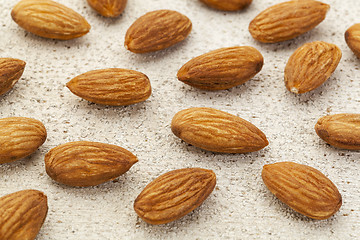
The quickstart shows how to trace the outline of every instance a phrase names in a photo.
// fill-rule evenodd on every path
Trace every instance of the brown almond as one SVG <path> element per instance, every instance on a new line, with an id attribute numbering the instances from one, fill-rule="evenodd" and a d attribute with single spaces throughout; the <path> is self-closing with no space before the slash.
<path id="1" fill-rule="evenodd" d="M 296 50 L 289 59 L 285 69 L 285 84 L 287 89 L 292 92 L 299 94 L 311 91 L 322 85 L 331 75 L 334 72 L 338 65 L 342 56 L 341 50 L 336 45 L 320 41 L 305 44 Z"/>
<path id="2" fill-rule="evenodd" d="M 46 140 L 47 134 L 46 130 L 43 124 L 39 121 L 31 118 L 17 117 L 6 118 L 0 119 L 0 164 L 5 163 L 12 162 L 23 158 L 31 154 L 37 150 Z"/>
<path id="3" fill-rule="evenodd" d="M 137 19 L 130 27 L 127 31 L 125 38 L 125 47 L 132 52 L 137 53 L 143 53 L 161 50 L 169 47 L 184 40 L 189 34 L 192 28 L 192 23 L 186 16 L 178 12 L 170 10 L 158 10 L 156 11 L 149 12 Z"/>
<path id="4" fill-rule="evenodd" d="M 210 7 L 220 10 L 227 11 L 236 11 L 241 10 L 249 6 L 252 2 L 252 0 L 199 0 L 204 3 Z"/>
<path id="5" fill-rule="evenodd" d="M 360 23 L 359 23 L 350 27 L 345 33 L 345 38 L 346 42 L 349 47 L 359 59 L 360 57 Z"/>
<path id="6" fill-rule="evenodd" d="M 244 153 L 257 151 L 267 146 L 268 142 L 264 133 L 251 123 L 239 117 L 222 111 L 211 108 L 190 108 L 177 113 L 172 120 L 171 129 L 174 134 L 186 142 L 202 149 L 215 152 L 230 153 Z"/>
<path id="7" fill-rule="evenodd" d="M 282 162 L 274 164 L 264 165 L 262 173 L 262 178 L 265 184 L 268 188 L 275 196 L 294 210 L 308 217 L 321 220 L 329 218 L 338 211 L 342 204 L 342 198 L 336 186 L 323 174 L 319 171 L 311 167 L 304 165 L 291 162 Z"/>
<path id="8" fill-rule="evenodd" d="M 124 106 L 142 102 L 149 98 L 151 94 L 151 85 L 147 76 L 137 71 L 117 68 L 111 68 L 109 69 L 95 70 L 80 75 L 74 78 L 70 81 L 66 85 L 72 93 L 86 100 L 99 104 L 115 106 Z"/>
<path id="9" fill-rule="evenodd" d="M 127 0 L 87 0 L 88 4 L 95 10 L 100 14 L 105 17 L 116 17 L 120 15 L 124 10 L 126 6 L 127 2 Z"/>
<path id="10" fill-rule="evenodd" d="M 25 68 L 26 63 L 23 61 L 18 59 L 10 58 L 0 58 L 0 95 L 2 95 L 6 93 L 13 88 L 14 84 L 15 85 L 22 75 Z"/>
<path id="11" fill-rule="evenodd" d="M 50 150 L 45 156 L 45 165 L 47 174 L 54 180 L 65 185 L 74 186 L 85 187 L 98 185 L 112 180 L 127 172 L 138 160 L 132 153 L 125 149 L 115 145 L 95 142 L 79 141 L 77 142 L 71 142 L 60 145 Z"/>
<path id="12" fill-rule="evenodd" d="M 11 13 L 12 19 L 22 28 L 34 34 L 45 38 L 65 40 L 77 38 L 82 36 L 89 32 L 90 28 L 91 28 L 88 22 L 79 14 L 73 10 L 59 3 L 49 0 L 21 0 L 13 9 Z"/>
<path id="13" fill-rule="evenodd" d="M 325 116 L 319 119 L 315 127 L 316 132 L 318 136 L 329 144 L 335 147 L 344 149 L 353 150 L 360 150 L 360 114 L 334 114 L 336 115 Z"/>
<path id="14" fill-rule="evenodd" d="M 203 203 L 213 190 L 216 184 L 216 176 L 213 171 L 199 168 L 188 168 L 171 171 L 158 177 L 154 181 L 147 185 L 134 202 L 134 209 L 139 216 L 146 222 L 152 224 L 165 224 L 176 220 L 186 215 L 198 207 Z"/>
<path id="15" fill-rule="evenodd" d="M 254 39 L 266 43 L 274 43 L 292 39 L 313 29 L 325 19 L 326 14 L 330 7 L 329 5 L 318 1 L 310 0 L 295 0 L 274 5 L 268 8 L 255 17 L 251 22 L 249 26 L 249 30 Z"/>
<path id="16" fill-rule="evenodd" d="M 34 240 L 36 237 L 45 220 L 48 211 L 47 198 L 42 192 L 35 190 L 25 190 L 9 194 L 0 198 L 0 239 L 13 240 Z"/>
<path id="17" fill-rule="evenodd" d="M 241 47 L 235 47 L 223 48 L 212 51 L 192 59 L 183 66 L 178 72 L 177 76 L 179 80 L 191 86 L 206 90 L 221 90 L 230 88 L 244 83 L 253 77 L 262 69 L 263 63 L 263 57 L 259 51 L 252 47 L 245 46 Z"/>

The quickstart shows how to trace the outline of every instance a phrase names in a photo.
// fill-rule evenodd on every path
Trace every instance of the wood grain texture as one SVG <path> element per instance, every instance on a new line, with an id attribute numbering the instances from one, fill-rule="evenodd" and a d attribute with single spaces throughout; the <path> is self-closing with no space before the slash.
<path id="1" fill-rule="evenodd" d="M 210 7 L 220 10 L 227 11 L 236 11 L 241 10 L 249 6 L 252 2 L 252 0 L 199 0 L 204 3 Z"/>
<path id="2" fill-rule="evenodd" d="M 127 0 L 87 0 L 88 4 L 95 10 L 100 14 L 105 17 L 116 17 L 120 15 L 124 10 L 126 6 L 127 2 Z"/>
<path id="3" fill-rule="evenodd" d="M 349 47 L 359 59 L 360 57 L 360 23 L 356 24 L 355 24 L 348 29 L 347 30 L 345 33 L 345 38 L 346 42 Z"/>
<path id="4" fill-rule="evenodd" d="M 10 58 L 0 58 L 0 95 L 2 95 L 8 92 L 15 85 L 22 75 L 25 68 L 26 63 L 23 61 L 18 59 Z"/>

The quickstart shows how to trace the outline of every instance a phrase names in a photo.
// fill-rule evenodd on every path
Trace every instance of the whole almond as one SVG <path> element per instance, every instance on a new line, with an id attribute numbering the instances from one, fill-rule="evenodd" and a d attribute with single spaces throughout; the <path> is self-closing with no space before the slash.
<path id="1" fill-rule="evenodd" d="M 45 38 L 65 40 L 77 38 L 82 36 L 89 32 L 90 28 L 91 28 L 88 22 L 79 14 L 66 6 L 50 0 L 22 0 L 12 9 L 11 15 L 14 21 L 21 27 L 34 34 Z"/>
<path id="2" fill-rule="evenodd" d="M 199 0 L 201 1 L 210 7 L 220 10 L 229 11 L 236 11 L 241 10 L 249 6 L 252 2 L 252 0 Z"/>
<path id="3" fill-rule="evenodd" d="M 244 83 L 253 77 L 262 69 L 263 63 L 263 57 L 259 51 L 252 47 L 245 46 L 243 47 L 232 47 L 215 50 L 192 59 L 183 66 L 178 72 L 177 76 L 179 80 L 191 86 L 202 89 L 209 90 L 221 90 L 230 88 Z"/>
<path id="4" fill-rule="evenodd" d="M 7 240 L 31 240 L 35 239 L 45 220 L 48 211 L 47 198 L 42 192 L 35 190 L 25 190 L 9 194 L 0 198 L 0 239 Z"/>
<path id="5" fill-rule="evenodd" d="M 292 39 L 313 29 L 325 19 L 327 11 L 330 7 L 329 5 L 318 1 L 310 0 L 295 0 L 274 5 L 270 7 L 262 12 L 252 20 L 249 26 L 249 30 L 254 39 L 266 43 L 274 43 Z"/>
<path id="6" fill-rule="evenodd" d="M 360 114 L 334 114 L 336 115 L 325 116 L 319 119 L 315 127 L 316 132 L 318 136 L 329 144 L 335 147 L 344 149 L 353 150 L 360 150 Z"/>
<path id="7" fill-rule="evenodd" d="M 171 129 L 174 134 L 186 142 L 202 149 L 215 152 L 230 153 L 244 153 L 257 151 L 267 146 L 268 142 L 264 133 L 251 123 L 239 117 L 222 111 L 211 108 L 190 108 L 177 113 L 172 120 Z"/>
<path id="8" fill-rule="evenodd" d="M 2 95 L 8 92 L 15 85 L 22 75 L 25 68 L 26 63 L 23 61 L 18 59 L 10 58 L 0 58 L 0 95 Z"/>
<path id="9" fill-rule="evenodd" d="M 321 220 L 329 218 L 338 211 L 342 204 L 342 198 L 336 186 L 323 174 L 319 171 L 311 167 L 304 165 L 291 162 L 282 162 L 274 164 L 264 165 L 262 173 L 262 178 L 265 184 L 268 188 L 275 196 L 294 210 L 308 217 Z"/>
<path id="10" fill-rule="evenodd" d="M 149 12 L 137 19 L 130 27 L 127 31 L 125 38 L 125 47 L 132 52 L 137 53 L 143 53 L 156 51 L 164 49 L 184 40 L 189 34 L 192 28 L 192 23 L 188 18 L 179 12 L 168 10 L 158 10 L 156 11 Z"/>
<path id="11" fill-rule="evenodd" d="M 338 65 L 342 56 L 341 50 L 336 45 L 319 41 L 318 41 L 305 44 L 296 50 L 289 59 L 285 69 L 285 84 L 287 89 L 292 92 L 299 94 L 311 91 L 324 83 L 331 75 L 334 72 Z"/>
<path id="12" fill-rule="evenodd" d="M 17 117 L 6 118 L 0 119 L 0 164 L 5 163 L 12 162 L 23 158 L 31 154 L 37 150 L 46 140 L 47 134 L 46 130 L 43 124 L 39 121 L 31 118 Z"/>
<path id="13" fill-rule="evenodd" d="M 158 177 L 154 181 L 147 185 L 134 202 L 134 209 L 139 216 L 146 222 L 152 224 L 163 224 L 171 222 L 180 218 L 186 215 L 198 207 L 203 203 L 213 190 L 216 184 L 216 176 L 213 171 L 199 168 L 188 168 L 171 171 Z"/>
<path id="14" fill-rule="evenodd" d="M 147 76 L 142 73 L 132 70 L 113 68 L 108 69 L 96 70 L 79 75 L 70 81 L 66 85 L 72 93 L 86 100 L 99 104 L 115 106 L 124 106 L 142 102 L 149 98 L 151 94 L 151 85 Z"/>
<path id="15" fill-rule="evenodd" d="M 346 42 L 349 47 L 359 59 L 360 57 L 360 23 L 359 23 L 350 27 L 345 33 L 345 38 Z"/>
<path id="16" fill-rule="evenodd" d="M 62 144 L 50 150 L 45 156 L 45 165 L 47 174 L 54 180 L 65 185 L 74 186 L 85 187 L 98 185 L 112 180 L 127 172 L 138 160 L 132 153 L 125 149 L 115 145 L 101 143 L 95 142 L 79 141 Z"/>
<path id="17" fill-rule="evenodd" d="M 127 0 L 87 0 L 88 4 L 95 10 L 100 14 L 105 17 L 116 17 L 120 15 L 122 13 L 126 6 L 127 2 Z"/>

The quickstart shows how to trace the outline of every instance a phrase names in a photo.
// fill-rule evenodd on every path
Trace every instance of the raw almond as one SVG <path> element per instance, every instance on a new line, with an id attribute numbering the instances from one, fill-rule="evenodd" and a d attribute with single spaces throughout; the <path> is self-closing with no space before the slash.
<path id="1" fill-rule="evenodd" d="M 15 85 L 22 75 L 26 64 L 24 61 L 18 59 L 10 58 L 0 58 L 0 95 L 2 95 L 8 92 Z"/>
<path id="2" fill-rule="evenodd" d="M 25 190 L 9 194 L 0 198 L 0 239 L 7 240 L 31 240 L 35 239 L 45 220 L 48 211 L 47 198 L 42 192 L 35 190 Z"/>
<path id="3" fill-rule="evenodd" d="M 264 133 L 251 123 L 239 117 L 222 111 L 211 108 L 190 108 L 177 113 L 172 120 L 171 129 L 174 134 L 186 142 L 202 149 L 215 152 L 230 153 L 244 153 L 257 151 L 268 145 L 268 142 Z"/>
<path id="4" fill-rule="evenodd" d="M 50 150 L 45 156 L 45 165 L 47 174 L 54 180 L 60 183 L 72 186 L 86 187 L 98 185 L 112 180 L 127 172 L 138 160 L 132 153 L 125 149 L 115 145 L 101 143 L 95 142 L 80 141 L 76 142 L 72 142 L 60 145 Z"/>
<path id="5" fill-rule="evenodd" d="M 105 17 L 116 17 L 120 15 L 122 13 L 126 6 L 127 2 L 127 0 L 87 0 L 88 4 L 95 10 L 100 14 Z"/>
<path id="6" fill-rule="evenodd" d="M 185 169 L 180 169 L 169 172 L 160 176 L 148 185 L 145 188 L 136 199 L 134 203 L 134 209 L 141 218 L 148 223 L 153 224 L 163 224 L 171 222 L 180 218 L 186 215 L 201 205 L 213 190 L 216 184 L 216 176 L 213 171 L 199 168 L 189 168 Z"/>
<path id="7" fill-rule="evenodd" d="M 292 92 L 300 94 L 303 93 L 308 92 L 322 85 L 331 75 L 335 70 L 339 63 L 342 56 L 341 50 L 336 45 L 319 41 L 318 41 L 305 44 L 296 50 L 289 59 L 285 69 L 285 84 L 287 89 Z"/>
<path id="8" fill-rule="evenodd" d="M 283 162 L 263 166 L 262 177 L 265 184 L 274 195 L 294 210 L 308 217 L 321 220 L 329 218 L 338 211 L 342 204 L 342 198 L 336 186 L 323 174 L 319 171 L 311 167 L 304 165 L 291 162 Z"/>
<path id="9" fill-rule="evenodd" d="M 6 118 L 0 119 L 0 164 L 5 163 L 12 162 L 23 158 L 31 154 L 37 150 L 46 140 L 47 134 L 46 130 L 43 124 L 39 121 L 31 118 L 17 117 Z"/>
<path id="10" fill-rule="evenodd" d="M 117 68 L 109 68 L 111 69 L 95 70 L 79 75 L 67 83 L 67 86 L 71 92 L 80 97 L 94 103 L 115 106 L 122 106 L 129 105 L 145 101 L 151 94 L 151 87 L 150 82 L 147 76 L 137 71 Z"/>
<path id="11" fill-rule="evenodd" d="M 230 88 L 244 83 L 253 77 L 262 69 L 263 63 L 263 57 L 259 51 L 252 47 L 245 46 L 243 47 L 232 47 L 215 50 L 192 59 L 183 66 L 178 72 L 177 76 L 179 80 L 191 86 L 202 89 L 209 90 L 221 90 Z"/>
<path id="12" fill-rule="evenodd" d="M 79 14 L 66 6 L 50 0 L 22 0 L 14 7 L 11 13 L 12 18 L 19 26 L 36 35 L 46 38 L 65 40 L 81 37 L 90 31 L 90 24 Z"/>
<path id="13" fill-rule="evenodd" d="M 125 39 L 125 47 L 132 52 L 137 53 L 143 53 L 156 51 L 164 49 L 184 40 L 189 34 L 192 28 L 192 23 L 188 18 L 179 12 L 168 10 L 158 10 L 147 13 L 139 18 L 131 25 L 126 34 Z"/>
<path id="14" fill-rule="evenodd" d="M 345 32 L 345 39 L 349 47 L 359 59 L 360 57 L 360 24 L 356 24 L 352 26 Z"/>
<path id="15" fill-rule="evenodd" d="M 353 150 L 360 150 L 360 114 L 334 114 L 336 115 L 325 116 L 319 119 L 315 127 L 316 132 L 318 136 L 329 144 L 335 147 L 344 149 Z"/>
<path id="16" fill-rule="evenodd" d="M 325 19 L 326 14 L 330 7 L 329 5 L 318 1 L 308 0 L 295 0 L 274 5 L 262 12 L 252 20 L 249 26 L 249 30 L 254 39 L 266 43 L 274 43 L 292 39 L 313 29 Z"/>
<path id="17" fill-rule="evenodd" d="M 244 9 L 252 3 L 252 0 L 199 0 L 201 1 L 210 7 L 220 10 L 229 11 L 236 11 Z"/>

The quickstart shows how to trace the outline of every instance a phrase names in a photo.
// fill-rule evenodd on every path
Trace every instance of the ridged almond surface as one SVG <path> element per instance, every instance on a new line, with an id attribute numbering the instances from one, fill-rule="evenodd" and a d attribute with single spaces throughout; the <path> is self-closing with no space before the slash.
<path id="1" fill-rule="evenodd" d="M 285 68 L 285 84 L 287 89 L 292 92 L 299 94 L 311 91 L 324 83 L 336 69 L 342 56 L 341 50 L 336 45 L 319 41 L 318 41 L 305 44 L 296 50 L 289 59 Z"/>
<path id="2" fill-rule="evenodd" d="M 0 198 L 0 239 L 5 240 L 31 240 L 35 239 L 45 220 L 48 211 L 47 198 L 42 192 L 35 190 L 25 190 L 9 194 Z"/>
<path id="3" fill-rule="evenodd" d="M 197 88 L 208 90 L 221 90 L 230 88 L 244 83 L 253 77 L 262 69 L 263 63 L 263 57 L 259 51 L 252 47 L 245 46 L 241 47 L 235 47 L 223 48 L 212 51 L 192 59 L 183 66 L 178 72 L 177 76 L 180 81 Z"/>
<path id="4" fill-rule="evenodd" d="M 0 164 L 5 163 L 12 162 L 23 158 L 31 154 L 37 150 L 46 140 L 47 134 L 46 130 L 43 124 L 39 121 L 31 118 L 17 117 L 6 118 L 0 119 Z"/>
<path id="5" fill-rule="evenodd" d="M 325 19 L 327 11 L 330 7 L 329 5 L 318 1 L 308 0 L 295 0 L 274 5 L 270 7 L 262 12 L 252 20 L 249 26 L 249 30 L 254 39 L 266 43 L 274 43 L 292 39 L 313 29 Z"/>
<path id="6" fill-rule="evenodd" d="M 14 21 L 21 27 L 34 34 L 45 38 L 65 40 L 76 38 L 80 37 L 88 33 L 91 27 L 87 21 L 79 14 L 73 10 L 59 3 L 49 0 L 22 0 L 12 9 L 11 15 Z"/>
<path id="7" fill-rule="evenodd" d="M 163 224 L 171 222 L 184 216 L 200 206 L 210 194 L 213 190 L 216 184 L 216 176 L 213 171 L 199 168 L 189 168 L 185 169 L 180 169 L 169 172 L 160 176 L 144 188 L 144 189 L 136 199 L 134 203 L 134 209 L 141 218 L 148 223 L 153 224 Z"/>
<path id="8" fill-rule="evenodd" d="M 18 59 L 10 58 L 0 58 L 0 95 L 2 95 L 8 92 L 16 83 L 20 78 L 22 75 L 25 68 L 26 63 L 23 61 Z"/>
<path id="9" fill-rule="evenodd" d="M 210 7 L 220 10 L 229 11 L 236 11 L 244 9 L 252 3 L 252 0 L 199 0 L 201 1 Z"/>
<path id="10" fill-rule="evenodd" d="M 262 173 L 262 178 L 265 184 L 274 195 L 294 210 L 308 217 L 321 220 L 329 218 L 338 211 L 342 204 L 342 198 L 336 186 L 323 174 L 319 171 L 311 167 L 304 165 L 291 162 L 281 162 L 276 164 L 264 165 Z"/>
<path id="11" fill-rule="evenodd" d="M 268 142 L 264 133 L 251 123 L 239 117 L 222 111 L 211 108 L 190 108 L 179 112 L 172 118 L 171 129 L 174 134 L 186 142 L 202 149 L 215 152 L 230 153 L 244 153 L 257 151 L 267 146 Z"/>
<path id="12" fill-rule="evenodd" d="M 360 25 L 359 23 L 350 27 L 345 33 L 345 39 L 349 47 L 359 59 L 360 57 Z"/>
<path id="13" fill-rule="evenodd" d="M 334 147 L 351 150 L 360 150 L 360 114 L 337 114 L 333 115 L 325 116 L 319 119 L 315 127 L 316 132 L 319 137 Z"/>
<path id="14" fill-rule="evenodd" d="M 184 15 L 178 12 L 170 10 L 158 10 L 156 11 L 149 12 L 137 19 L 130 27 L 127 31 L 125 38 L 125 47 L 132 52 L 137 53 L 143 53 L 161 50 L 171 46 L 185 39 L 191 31 L 192 27 L 191 21 Z"/>
<path id="15" fill-rule="evenodd" d="M 81 141 L 76 142 L 71 142 L 60 145 L 50 150 L 45 156 L 45 165 L 47 174 L 54 180 L 66 185 L 84 187 L 98 185 L 113 180 L 126 172 L 138 161 L 136 156 L 127 150 L 118 146 L 104 143 Z"/>
<path id="16" fill-rule="evenodd" d="M 116 17 L 120 15 L 122 13 L 126 6 L 127 2 L 127 0 L 87 0 L 88 4 L 95 10 L 100 14 L 105 17 Z"/>
<path id="17" fill-rule="evenodd" d="M 109 69 L 95 70 L 79 75 L 67 83 L 67 86 L 71 92 L 80 97 L 94 103 L 106 105 L 117 106 L 129 105 L 145 101 L 151 94 L 151 85 L 147 76 L 137 71 L 117 68 L 113 68 Z"/>

